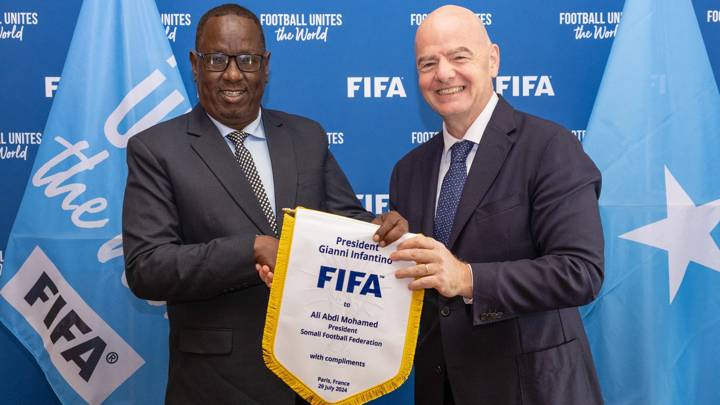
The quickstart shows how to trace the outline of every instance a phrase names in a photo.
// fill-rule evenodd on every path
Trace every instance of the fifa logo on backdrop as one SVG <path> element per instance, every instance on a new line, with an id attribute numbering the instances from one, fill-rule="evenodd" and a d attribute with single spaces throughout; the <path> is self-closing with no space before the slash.
<path id="1" fill-rule="evenodd" d="M 575 135 L 579 142 L 580 140 L 581 144 L 584 140 L 586 135 L 586 130 L 584 129 L 574 129 L 570 131 L 573 133 L 571 134 Z"/>
<path id="2" fill-rule="evenodd" d="M 358 199 L 365 210 L 373 213 L 377 215 L 381 214 L 388 211 L 389 203 L 389 194 L 356 194 L 356 198 Z"/>
<path id="3" fill-rule="evenodd" d="M 187 27 L 191 26 L 191 14 L 187 13 L 161 13 L 161 22 L 165 28 L 165 33 L 168 39 L 173 42 L 176 42 L 177 32 L 178 26 Z"/>
<path id="4" fill-rule="evenodd" d="M 60 81 L 61 77 L 57 76 L 46 76 L 44 78 L 45 98 L 51 98 L 54 96 L 54 92 L 57 90 L 59 81 Z"/>
<path id="5" fill-rule="evenodd" d="M 5 11 L 3 14 L 0 26 L 0 40 L 11 39 L 22 41 L 24 34 L 24 29 L 26 25 L 38 25 L 39 21 L 37 12 L 19 12 Z"/>
<path id="6" fill-rule="evenodd" d="M 350 98 L 360 97 L 365 98 L 390 98 L 395 97 L 406 98 L 407 96 L 401 77 L 347 77 L 347 97 Z"/>
<path id="7" fill-rule="evenodd" d="M 524 75 L 522 76 L 497 76 L 495 79 L 495 91 L 501 95 L 511 95 L 516 97 L 521 96 L 525 97 L 532 96 L 538 97 L 541 96 L 555 96 L 555 92 L 553 88 L 550 75 Z"/>

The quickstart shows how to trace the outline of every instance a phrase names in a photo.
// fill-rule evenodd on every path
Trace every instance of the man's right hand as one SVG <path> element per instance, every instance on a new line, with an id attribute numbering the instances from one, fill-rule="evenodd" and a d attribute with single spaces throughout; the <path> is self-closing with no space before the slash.
<path id="1" fill-rule="evenodd" d="M 276 238 L 264 235 L 257 235 L 254 244 L 254 258 L 256 264 L 268 266 L 271 271 L 274 271 L 279 242 Z"/>
<path id="2" fill-rule="evenodd" d="M 255 267 L 261 280 L 270 288 L 272 283 L 272 279 L 275 266 L 279 242 L 276 238 L 264 235 L 257 235 L 254 244 L 254 256 L 256 264 Z"/>

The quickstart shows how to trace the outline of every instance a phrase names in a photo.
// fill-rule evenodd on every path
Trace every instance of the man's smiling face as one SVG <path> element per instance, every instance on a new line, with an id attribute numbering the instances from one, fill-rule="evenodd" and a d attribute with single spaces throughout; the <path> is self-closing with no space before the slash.
<path id="1" fill-rule="evenodd" d="M 418 30 L 416 37 L 416 59 L 418 72 L 419 86 L 426 101 L 446 122 L 455 120 L 471 123 L 480 114 L 493 93 L 492 78 L 497 76 L 499 64 L 499 51 L 496 45 L 490 43 L 489 39 L 480 21 L 474 14 L 457 12 L 457 10 L 441 8 L 427 17 Z"/>
<path id="2" fill-rule="evenodd" d="M 198 43 L 197 51 L 204 54 L 218 52 L 231 55 L 242 54 L 265 55 L 261 68 L 256 72 L 244 72 L 239 69 L 234 58 L 231 58 L 226 69 L 220 72 L 210 71 L 205 68 L 202 59 L 193 53 L 190 55 L 200 101 L 207 112 L 218 121 L 234 129 L 241 129 L 257 118 L 260 105 L 268 75 L 269 54 L 265 50 L 258 26 L 249 18 L 230 14 L 222 16 L 210 17 L 205 26 Z"/>

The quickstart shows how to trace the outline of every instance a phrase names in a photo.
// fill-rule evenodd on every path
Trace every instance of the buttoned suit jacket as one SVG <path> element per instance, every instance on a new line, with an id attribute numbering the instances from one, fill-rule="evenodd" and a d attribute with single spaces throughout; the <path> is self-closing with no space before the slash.
<path id="1" fill-rule="evenodd" d="M 272 231 L 249 184 L 229 147 L 199 104 L 189 113 L 147 129 L 130 140 L 127 151 L 128 174 L 123 213 L 123 237 L 127 280 L 132 291 L 140 298 L 166 301 L 170 328 L 168 381 L 166 404 L 294 404 L 294 396 L 286 385 L 268 371 L 262 361 L 261 340 L 269 291 L 256 274 L 253 247 L 255 235 L 272 235 Z M 278 226 L 282 226 L 282 208 L 302 206 L 366 220 L 373 218 L 360 205 L 349 183 L 328 149 L 326 133 L 317 122 L 265 108 L 261 114 L 272 166 Z"/>
<path id="2" fill-rule="evenodd" d="M 426 292 L 416 356 L 416 404 L 443 404 L 443 380 L 448 379 L 456 404 L 509 404 L 588 405 L 602 402 L 591 354 L 577 307 L 592 301 L 599 291 L 603 276 L 603 241 L 597 203 L 601 181 L 599 172 L 572 134 L 553 123 L 515 110 L 501 97 L 480 142 L 469 172 L 454 220 L 448 247 L 458 258 L 471 264 L 473 275 L 473 302 L 467 306 L 460 296 L 447 300 L 432 289 Z M 402 158 L 395 166 L 390 184 L 390 205 L 409 221 L 410 231 L 432 235 L 439 166 L 443 149 L 443 136 L 437 135 Z"/>

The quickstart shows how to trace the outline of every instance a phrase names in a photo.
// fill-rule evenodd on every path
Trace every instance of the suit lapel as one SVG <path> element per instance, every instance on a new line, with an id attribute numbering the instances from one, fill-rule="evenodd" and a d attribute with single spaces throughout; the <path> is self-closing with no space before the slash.
<path id="1" fill-rule="evenodd" d="M 430 180 L 420 182 L 423 186 L 418 188 L 421 197 L 413 200 L 416 201 L 424 201 L 423 212 L 422 218 L 423 218 L 421 231 L 424 235 L 433 236 L 435 208 L 439 170 L 444 145 L 443 141 L 442 130 L 429 141 L 430 144 L 427 150 L 427 155 L 420 159 L 420 165 L 421 179 L 428 179 Z"/>
<path id="2" fill-rule="evenodd" d="M 192 111 L 188 124 L 188 134 L 198 137 L 192 143 L 192 147 L 199 156 L 245 214 L 263 234 L 273 234 L 269 224 L 261 209 L 256 197 L 242 170 L 238 164 L 228 146 L 213 123 L 207 116 L 205 110 L 198 104 Z"/>
<path id="3" fill-rule="evenodd" d="M 457 210 L 449 240 L 449 247 L 452 248 L 460 233 L 476 208 L 481 203 L 501 169 L 506 158 L 514 143 L 514 138 L 508 135 L 515 130 L 513 115 L 515 110 L 501 97 L 484 132 L 469 172 Z"/>
<path id="4" fill-rule="evenodd" d="M 297 183 L 297 171 L 295 151 L 294 147 L 292 134 L 287 131 L 282 122 L 276 114 L 269 110 L 263 110 L 263 124 L 268 144 L 269 153 L 271 158 L 272 166 L 276 210 L 276 214 L 278 229 L 282 229 L 283 217 L 282 208 L 295 208 Z"/>

